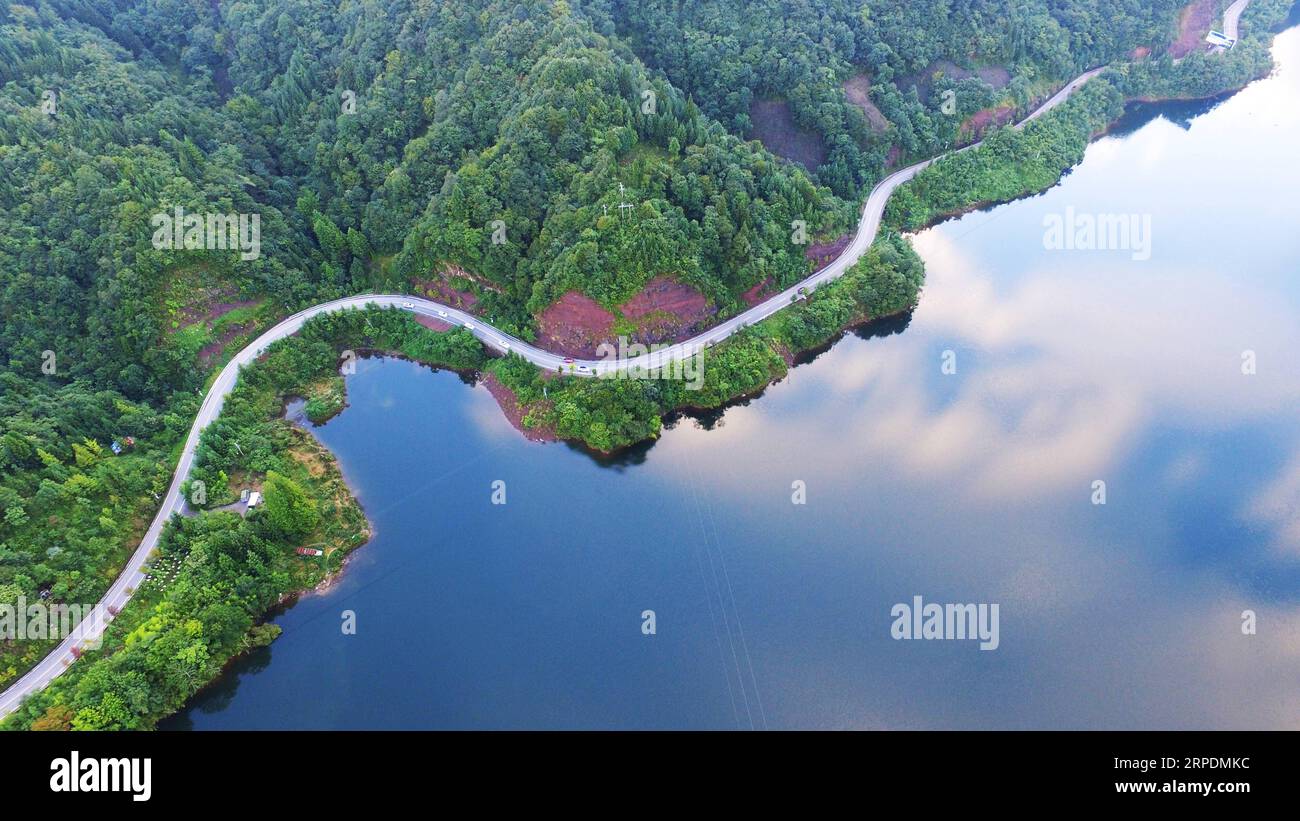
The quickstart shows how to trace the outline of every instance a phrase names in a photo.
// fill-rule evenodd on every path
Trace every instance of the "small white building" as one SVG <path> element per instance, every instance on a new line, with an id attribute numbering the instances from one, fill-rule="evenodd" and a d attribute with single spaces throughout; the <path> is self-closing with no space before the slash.
<path id="1" fill-rule="evenodd" d="M 1212 29 L 1205 38 L 1206 42 L 1216 47 L 1220 47 L 1226 49 L 1230 49 L 1235 45 L 1236 39 L 1228 37 L 1221 32 Z"/>
<path id="2" fill-rule="evenodd" d="M 262 496 L 260 492 L 256 491 L 249 492 L 249 495 L 247 501 L 247 508 L 251 509 L 257 506 L 262 501 Z"/>

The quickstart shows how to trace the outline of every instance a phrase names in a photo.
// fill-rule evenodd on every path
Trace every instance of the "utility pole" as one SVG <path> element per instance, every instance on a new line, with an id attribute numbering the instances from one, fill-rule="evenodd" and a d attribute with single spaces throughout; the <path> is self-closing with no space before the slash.
<path id="1" fill-rule="evenodd" d="M 619 186 L 620 194 L 620 204 L 618 207 L 621 213 L 628 209 L 636 207 L 623 200 L 625 193 L 625 188 L 624 184 L 620 182 Z"/>

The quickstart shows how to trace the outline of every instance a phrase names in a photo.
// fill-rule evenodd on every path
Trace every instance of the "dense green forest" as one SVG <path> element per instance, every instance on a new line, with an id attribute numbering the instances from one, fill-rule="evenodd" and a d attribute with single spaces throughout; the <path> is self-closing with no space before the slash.
<path id="1" fill-rule="evenodd" d="M 1059 108 L 1027 124 L 1023 130 L 1001 129 L 986 139 L 978 148 L 944 157 L 922 171 L 892 196 L 886 210 L 885 222 L 903 230 L 914 230 L 974 206 L 1005 201 L 1055 185 L 1065 171 L 1081 160 L 1090 138 L 1123 112 L 1123 96 L 1106 78 L 1094 78 Z"/>
<path id="2" fill-rule="evenodd" d="M 680 407 L 711 408 L 763 387 L 788 368 L 783 355 L 825 342 L 856 321 L 896 313 L 915 303 L 924 268 L 908 242 L 888 234 L 845 276 L 819 289 L 812 298 L 709 350 L 698 389 L 687 388 L 682 380 L 596 380 L 544 374 L 519 357 L 490 360 L 468 331 L 434 332 L 405 312 L 372 308 L 315 317 L 297 335 L 275 343 L 266 356 L 245 371 L 217 421 L 205 429 L 189 486 L 203 481 L 208 508 L 229 502 L 258 475 L 266 503 L 245 517 L 227 511 L 171 519 L 154 566 L 173 569 L 171 574 L 147 585 L 111 627 L 101 648 L 87 650 L 80 662 L 27 702 L 5 725 L 38 729 L 145 729 L 176 708 L 220 671 L 227 658 L 275 639 L 279 628 L 257 625 L 257 617 L 283 596 L 316 583 L 341 567 L 343 557 L 369 537 L 365 518 L 347 490 L 328 452 L 281 414 L 284 396 L 310 396 L 337 377 L 339 350 L 345 347 L 397 354 L 436 366 L 489 373 L 508 386 L 529 410 L 525 424 L 545 427 L 604 451 L 659 435 L 662 415 Z M 305 560 L 289 549 L 304 544 L 325 549 L 324 557 Z"/>
<path id="3" fill-rule="evenodd" d="M 901 79 L 939 61 L 1010 68 L 1011 84 L 995 93 L 967 77 L 958 112 L 1005 97 L 1026 105 L 1041 86 L 1169 36 L 1178 3 L 900 0 L 744 3 L 492 2 L 445 4 L 363 1 L 341 3 L 36 0 L 0 8 L 0 221 L 0 298 L 4 368 L 31 376 L 47 350 L 57 355 L 58 375 L 158 405 L 202 382 L 185 347 L 172 341 L 163 304 L 175 269 L 184 265 L 244 296 L 265 294 L 282 310 L 368 288 L 397 287 L 455 266 L 485 283 L 483 315 L 505 328 L 530 337 L 538 311 L 568 288 L 614 305 L 658 273 L 681 277 L 724 307 L 764 279 L 785 285 L 809 269 L 801 248 L 791 242 L 791 221 L 804 219 L 814 236 L 836 236 L 852 223 L 856 198 L 882 174 L 891 147 L 917 156 L 943 150 L 956 136 L 954 121 Z M 156 250 L 149 245 L 151 214 L 174 206 L 259 214 L 263 248 L 257 260 L 240 260 L 225 252 Z M 803 170 L 749 142 L 748 104 L 756 97 L 776 94 L 790 101 L 796 120 L 822 133 L 832 148 L 823 167 Z M 838 84 L 859 70 L 871 74 L 873 98 L 890 123 L 886 132 L 871 133 Z"/>
<path id="4" fill-rule="evenodd" d="M 1121 59 L 1136 47 L 1167 41 L 1182 0 L 868 0 L 759 0 L 743 3 L 585 0 L 582 4 L 600 24 L 630 41 L 638 55 L 698 101 L 706 112 L 742 135 L 751 133 L 750 105 L 757 98 L 776 97 L 788 100 L 796 123 L 823 136 L 830 153 L 816 176 L 840 196 L 854 197 L 878 178 L 892 146 L 901 148 L 905 157 L 928 156 L 951 146 L 958 137 L 958 125 L 973 112 L 1004 98 L 1022 109 L 1040 95 L 1045 83 L 1063 80 L 1087 68 Z M 873 102 L 891 125 L 884 133 L 873 133 L 861 108 L 847 101 L 841 86 L 847 76 L 863 70 L 871 77 Z M 1008 71 L 1008 85 L 997 90 L 977 76 L 960 78 L 939 66 L 944 60 L 963 67 L 996 66 Z M 943 111 L 943 92 L 953 90 L 954 111 Z"/>
<path id="5" fill-rule="evenodd" d="M 1215 94 L 1268 70 L 1267 32 L 1290 7 L 1284 0 L 1256 0 L 1242 22 L 1247 38 L 1222 60 L 1196 53 L 1177 63 L 1162 54 L 1183 4 L 1177 0 L 719 0 L 695 2 L 341 0 L 26 0 L 0 7 L 0 601 L 94 602 L 105 590 L 154 514 L 206 385 L 229 354 L 277 318 L 325 299 L 449 278 L 474 290 L 478 313 L 501 328 L 534 340 L 540 312 L 570 290 L 615 307 L 660 275 L 694 286 L 722 314 L 740 309 L 745 291 L 794 283 L 813 266 L 791 228 L 801 220 L 812 240 L 832 240 L 851 230 L 862 195 L 891 168 L 969 139 L 963 124 L 993 110 L 1023 111 L 1083 67 L 1112 63 L 1104 80 L 1022 132 L 991 129 L 986 147 L 939 163 L 891 201 L 887 232 L 851 273 L 794 307 L 709 351 L 699 392 L 669 380 L 549 380 L 521 359 L 492 359 L 465 333 L 436 334 L 397 313 L 364 311 L 318 320 L 248 372 L 203 440 L 193 480 L 204 482 L 209 509 L 256 485 L 267 490 L 267 509 L 246 519 L 219 510 L 172 523 L 160 559 L 177 569 L 176 581 L 142 592 L 114 626 L 108 643 L 9 722 L 21 726 L 146 727 L 209 679 L 231 654 L 274 637 L 252 625 L 275 599 L 320 579 L 364 536 L 364 523 L 327 456 L 279 417 L 285 395 L 303 395 L 310 418 L 322 419 L 343 407 L 338 350 L 372 348 L 495 378 L 516 393 L 529 424 L 606 451 L 659 434 L 662 415 L 685 406 L 713 408 L 783 375 L 793 354 L 831 339 L 849 323 L 908 309 L 923 283 L 922 263 L 899 234 L 970 206 L 1051 186 L 1126 98 Z M 248 259 L 229 249 L 159 247 L 154 216 L 174 211 L 257 216 L 260 252 Z M 790 163 L 757 139 L 754 103 L 775 99 L 827 149 L 821 163 Z M 7 686 L 54 642 L 0 642 L 0 687 Z M 845 83 L 865 76 L 873 113 L 846 96 Z M 307 539 L 331 546 L 319 565 L 291 553 Z M 1155 50 L 1149 59 L 1129 59 L 1138 46 Z"/>
<path id="6" fill-rule="evenodd" d="M 896 234 L 883 235 L 845 276 L 820 287 L 804 301 L 702 352 L 699 371 L 684 368 L 685 374 L 699 374 L 700 380 L 680 378 L 616 379 L 551 378 L 516 357 L 491 363 L 491 372 L 511 389 L 528 411 L 524 424 L 549 429 L 562 438 L 580 441 L 594 449 L 606 452 L 660 435 L 662 416 L 680 408 L 708 410 L 758 391 L 787 372 L 791 355 L 830 341 L 848 326 L 873 318 L 894 315 L 914 306 L 924 277 L 923 264 L 908 242 Z"/>
<path id="7" fill-rule="evenodd" d="M 1238 87 L 1268 72 L 1272 65 L 1269 49 L 1271 40 L 1265 35 L 1284 22 L 1295 0 L 1252 0 L 1243 13 L 1240 21 L 1241 39 L 1231 51 L 1218 54 L 1199 49 L 1176 61 L 1167 54 L 1158 55 L 1154 59 L 1117 64 L 1110 70 L 1109 77 L 1128 99 L 1166 99 L 1207 97 Z"/>
<path id="8" fill-rule="evenodd" d="M 86 650 L 82 659 L 11 717 L 7 725 L 40 729 L 134 729 L 150 727 L 217 674 L 231 656 L 273 640 L 279 628 L 257 624 L 262 614 L 285 595 L 316 584 L 340 567 L 343 557 L 370 536 L 365 517 L 347 489 L 331 455 L 307 433 L 281 417 L 283 395 L 309 391 L 312 383 L 334 372 L 338 354 L 319 337 L 330 327 L 323 323 L 301 338 L 294 337 L 274 347 L 265 359 L 247 370 L 227 402 L 220 420 L 203 432 L 203 468 L 195 473 L 216 485 L 249 484 L 249 471 L 257 471 L 266 503 L 245 515 L 219 510 L 194 517 L 174 517 L 164 532 L 151 576 L 107 631 L 102 647 Z M 237 461 L 225 456 L 235 434 L 244 447 Z M 301 556 L 291 549 L 303 545 L 325 552 L 320 558 Z"/>

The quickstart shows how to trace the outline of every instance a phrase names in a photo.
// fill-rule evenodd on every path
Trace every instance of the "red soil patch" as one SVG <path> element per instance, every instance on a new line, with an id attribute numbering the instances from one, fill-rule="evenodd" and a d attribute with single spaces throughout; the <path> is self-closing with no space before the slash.
<path id="1" fill-rule="evenodd" d="M 494 398 L 513 427 L 530 440 L 538 442 L 557 441 L 557 437 L 553 429 L 546 427 L 529 428 L 524 425 L 523 420 L 528 411 L 521 406 L 513 391 L 502 383 L 493 374 L 487 373 L 481 381 Z"/>
<path id="2" fill-rule="evenodd" d="M 183 308 L 180 314 L 188 320 L 172 333 L 201 322 L 206 324 L 214 322 L 226 314 L 237 309 L 259 305 L 262 300 L 236 300 L 200 303 Z M 205 370 L 217 360 L 230 342 L 256 327 L 254 321 L 230 324 L 225 327 L 217 338 L 200 348 L 197 358 L 198 365 Z M 233 288 L 225 287 L 212 293 L 205 293 L 205 296 L 233 294 Z"/>
<path id="3" fill-rule="evenodd" d="M 788 368 L 793 368 L 796 364 L 796 356 L 784 343 L 777 343 L 773 346 L 786 364 Z"/>
<path id="4" fill-rule="evenodd" d="M 454 326 L 449 323 L 437 318 L 421 314 L 416 314 L 415 319 L 417 323 L 433 331 L 440 332 L 451 330 Z"/>
<path id="5" fill-rule="evenodd" d="M 774 284 L 770 276 L 741 294 L 741 298 L 745 303 L 751 307 L 760 303 L 770 296 L 769 292 Z"/>
<path id="6" fill-rule="evenodd" d="M 453 278 L 462 278 L 471 281 L 478 286 L 483 289 L 499 293 L 504 293 L 503 288 L 495 283 L 483 277 L 473 274 L 458 266 L 450 263 L 444 263 L 444 268 L 441 274 L 442 277 L 449 280 Z"/>
<path id="7" fill-rule="evenodd" d="M 870 77 L 865 74 L 858 74 L 849 78 L 844 82 L 843 87 L 847 100 L 862 109 L 873 131 L 880 132 L 886 130 L 889 124 L 887 119 L 874 104 L 870 97 Z"/>
<path id="8" fill-rule="evenodd" d="M 1152 48 L 1145 46 L 1140 46 L 1130 51 L 1129 58 L 1135 61 L 1144 59 L 1152 53 Z"/>
<path id="9" fill-rule="evenodd" d="M 694 332 L 708 325 L 716 310 L 697 289 L 666 276 L 659 276 L 650 280 L 642 290 L 619 307 L 619 313 L 635 326 L 633 341 L 644 343 L 674 342 L 687 338 Z M 604 342 L 615 342 L 613 328 L 617 316 L 578 291 L 569 291 L 538 316 L 539 345 L 568 356 L 589 358 L 597 355 L 597 348 Z"/>
<path id="10" fill-rule="evenodd" d="M 213 321 L 236 309 L 255 306 L 260 304 L 261 300 L 243 300 L 239 301 L 217 302 L 210 305 L 207 310 L 200 318 L 207 321 Z"/>
<path id="11" fill-rule="evenodd" d="M 621 314 L 636 324 L 638 341 L 649 343 L 676 341 L 689 337 L 691 331 L 705 323 L 715 312 L 710 306 L 707 298 L 696 289 L 666 276 L 659 276 L 650 280 L 640 292 L 620 306 Z"/>
<path id="12" fill-rule="evenodd" d="M 501 289 L 495 284 L 474 275 L 457 266 L 449 264 L 444 264 L 441 271 L 436 271 L 431 278 L 412 277 L 411 284 L 419 294 L 475 314 L 480 298 L 470 290 L 456 289 L 451 283 L 452 279 L 461 279 L 471 281 L 479 288 L 499 293 Z"/>
<path id="13" fill-rule="evenodd" d="M 1204 38 L 1213 25 L 1217 4 L 1216 0 L 1194 0 L 1180 13 L 1178 34 L 1169 47 L 1169 53 L 1176 58 L 1180 58 L 1204 46 Z"/>
<path id="14" fill-rule="evenodd" d="M 895 83 L 900 92 L 912 87 L 916 88 L 919 98 L 924 102 L 928 102 L 935 82 L 940 77 L 949 77 L 956 81 L 976 76 L 997 90 L 1009 85 L 1011 75 L 1008 69 L 1000 66 L 984 66 L 973 70 L 967 70 L 948 60 L 940 60 L 932 63 L 917 73 L 898 78 Z"/>
<path id="15" fill-rule="evenodd" d="M 1005 125 L 1013 120 L 1016 110 L 1013 105 L 1007 104 L 995 107 L 983 109 L 970 116 L 959 128 L 959 142 L 979 140 L 992 125 Z"/>
<path id="16" fill-rule="evenodd" d="M 852 235 L 847 234 L 829 243 L 817 243 L 809 245 L 805 252 L 805 257 L 813 262 L 816 267 L 820 268 L 831 262 L 841 254 L 851 241 Z"/>
<path id="17" fill-rule="evenodd" d="M 1006 67 L 1000 66 L 984 66 L 976 69 L 975 74 L 982 80 L 986 82 L 996 90 L 1000 90 L 1010 84 L 1011 78 L 1011 73 Z"/>
<path id="18" fill-rule="evenodd" d="M 217 286 L 200 288 L 192 291 L 186 305 L 180 308 L 175 319 L 178 324 L 176 331 L 201 321 L 210 322 L 235 309 L 259 304 L 260 300 L 236 300 L 238 290 L 234 285 L 225 284 Z"/>
<path id="19" fill-rule="evenodd" d="M 230 342 L 253 328 L 254 323 L 250 321 L 245 323 L 235 323 L 225 328 L 219 337 L 201 348 L 198 354 L 198 364 L 204 371 L 216 360 L 220 358 L 221 353 Z"/>
<path id="20" fill-rule="evenodd" d="M 457 308 L 473 313 L 479 299 L 475 294 L 467 291 L 459 291 L 455 289 L 444 279 L 426 279 L 413 277 L 411 281 L 416 293 Z"/>
<path id="21" fill-rule="evenodd" d="M 569 356 L 589 358 L 595 356 L 597 346 L 609 338 L 615 316 L 588 297 L 575 291 L 570 291 L 544 310 L 538 318 L 539 346 Z"/>
<path id="22" fill-rule="evenodd" d="M 753 100 L 749 113 L 752 125 L 752 136 L 761 141 L 768 150 L 777 155 L 800 164 L 809 170 L 815 170 L 825 160 L 828 149 L 820 134 L 800 128 L 795 124 L 789 103 L 782 99 Z"/>

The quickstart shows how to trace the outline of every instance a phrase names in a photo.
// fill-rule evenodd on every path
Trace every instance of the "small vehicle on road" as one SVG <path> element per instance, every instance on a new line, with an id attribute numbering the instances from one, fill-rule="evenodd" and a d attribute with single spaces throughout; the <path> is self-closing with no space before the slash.
<path id="1" fill-rule="evenodd" d="M 446 311 L 439 309 L 437 312 L 439 316 L 444 318 L 448 317 L 448 315 Z"/>
<path id="2" fill-rule="evenodd" d="M 415 305 L 411 302 L 407 301 L 402 303 L 402 307 L 406 309 L 413 309 Z"/>
<path id="3" fill-rule="evenodd" d="M 468 322 L 464 323 L 464 327 L 468 330 L 472 331 L 475 330 L 475 326 L 471 323 Z"/>

